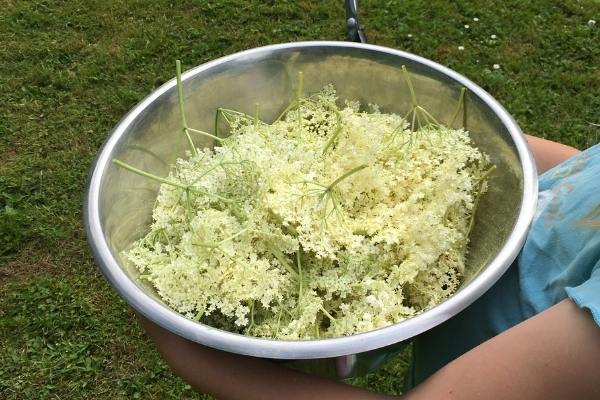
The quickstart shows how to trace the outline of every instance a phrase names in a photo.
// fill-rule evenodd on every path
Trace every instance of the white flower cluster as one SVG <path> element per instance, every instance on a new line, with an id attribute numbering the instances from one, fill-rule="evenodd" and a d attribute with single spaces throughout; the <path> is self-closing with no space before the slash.
<path id="1" fill-rule="evenodd" d="M 219 328 L 255 336 L 286 339 L 303 339 L 341 336 L 372 330 L 402 321 L 440 303 L 457 289 L 461 281 L 471 222 L 478 196 L 485 191 L 489 159 L 471 144 L 468 133 L 434 124 L 415 128 L 399 115 L 381 113 L 374 105 L 369 112 L 361 111 L 355 102 L 338 108 L 335 91 L 329 87 L 311 97 L 298 99 L 284 116 L 270 125 L 240 113 L 230 113 L 231 134 L 217 146 L 176 162 L 168 179 L 178 185 L 164 184 L 160 189 L 150 232 L 127 252 L 127 257 L 155 287 L 167 304 L 184 315 Z"/>

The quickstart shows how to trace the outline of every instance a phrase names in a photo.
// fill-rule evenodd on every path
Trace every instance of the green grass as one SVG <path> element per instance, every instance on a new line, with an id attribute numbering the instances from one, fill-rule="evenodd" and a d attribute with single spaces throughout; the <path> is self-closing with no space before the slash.
<path id="1" fill-rule="evenodd" d="M 131 312 L 100 275 L 87 249 L 81 219 L 83 190 L 90 163 L 112 127 L 138 101 L 173 75 L 173 61 L 178 58 L 188 67 L 237 51 L 271 43 L 318 39 L 341 40 L 345 38 L 343 1 L 246 1 L 236 0 L 167 2 L 158 0 L 116 1 L 0 1 L 0 399 L 47 399 L 207 398 L 185 385 L 168 370 L 139 328 Z M 361 0 L 360 13 L 370 43 L 406 50 L 440 62 L 469 77 L 496 97 L 527 132 L 583 148 L 599 142 L 600 130 L 589 122 L 600 122 L 600 2 L 596 0 L 505 2 L 469 1 Z M 395 394 L 401 389 L 406 354 L 385 369 L 355 382 L 366 387 Z M 594 29 L 587 26 L 590 19 L 599 21 Z"/>

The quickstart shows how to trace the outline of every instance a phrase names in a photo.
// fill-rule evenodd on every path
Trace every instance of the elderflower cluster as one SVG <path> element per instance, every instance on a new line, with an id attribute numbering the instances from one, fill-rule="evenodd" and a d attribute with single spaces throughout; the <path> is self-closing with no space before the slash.
<path id="1" fill-rule="evenodd" d="M 432 123 L 417 127 L 410 117 L 381 113 L 375 105 L 367 113 L 355 102 L 339 108 L 334 88 L 328 87 L 311 97 L 296 100 L 282 117 L 268 125 L 255 117 L 235 112 L 228 113 L 231 134 L 218 145 L 176 162 L 168 179 L 178 184 L 161 186 L 150 231 L 127 252 L 127 257 L 154 286 L 163 300 L 171 307 L 186 316 L 222 329 L 255 336 L 286 339 L 303 339 L 341 336 L 377 329 L 409 318 L 440 303 L 457 289 L 461 281 L 470 230 L 478 196 L 486 190 L 489 159 L 471 144 L 468 133 Z"/>

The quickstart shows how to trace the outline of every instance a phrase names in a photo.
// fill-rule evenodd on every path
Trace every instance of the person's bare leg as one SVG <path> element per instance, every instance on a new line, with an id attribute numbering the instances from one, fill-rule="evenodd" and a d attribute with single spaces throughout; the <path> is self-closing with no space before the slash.
<path id="1" fill-rule="evenodd" d="M 538 172 L 540 174 L 568 159 L 580 152 L 578 149 L 556 142 L 528 135 L 526 135 L 529 144 L 533 154 Z"/>

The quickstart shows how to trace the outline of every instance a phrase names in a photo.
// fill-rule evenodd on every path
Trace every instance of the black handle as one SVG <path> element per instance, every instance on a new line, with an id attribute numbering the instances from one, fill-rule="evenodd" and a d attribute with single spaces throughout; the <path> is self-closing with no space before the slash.
<path id="1" fill-rule="evenodd" d="M 347 28 L 348 40 L 363 43 L 367 43 L 367 39 L 365 33 L 363 32 L 358 19 L 358 0 L 345 0 L 346 8 L 346 24 Z"/>

